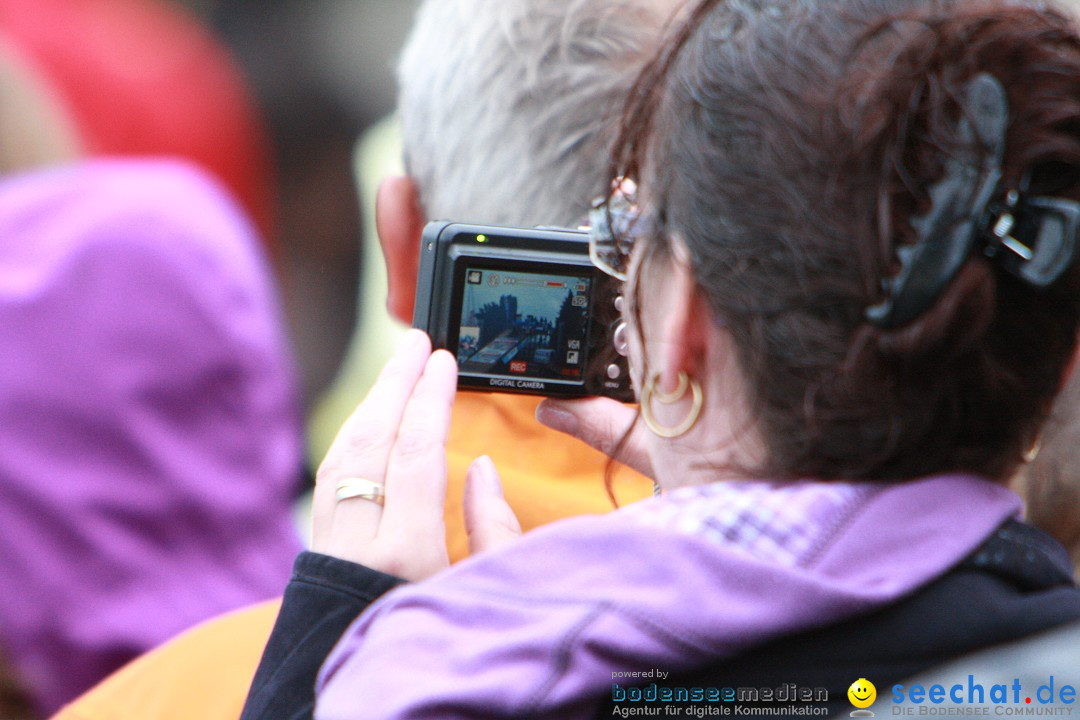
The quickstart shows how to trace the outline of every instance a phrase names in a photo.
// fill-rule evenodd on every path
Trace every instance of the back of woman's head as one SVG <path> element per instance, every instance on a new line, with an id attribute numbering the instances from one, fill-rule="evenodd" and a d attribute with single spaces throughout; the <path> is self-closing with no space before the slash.
<path id="1" fill-rule="evenodd" d="M 704 3 L 643 78 L 626 116 L 613 170 L 638 174 L 658 231 L 649 252 L 665 254 L 670 237 L 682 238 L 691 253 L 695 276 L 713 312 L 734 340 L 769 460 L 755 471 L 781 477 L 815 476 L 890 479 L 961 469 L 1003 479 L 1037 436 L 1073 354 L 1080 313 L 1078 268 L 1070 266 L 1047 288 L 1035 288 L 975 246 L 914 316 L 883 323 L 873 310 L 895 300 L 896 287 L 934 215 L 977 225 L 970 209 L 948 207 L 950 178 L 959 177 L 968 202 L 999 163 L 1001 182 L 991 183 L 993 203 L 1004 203 L 1009 190 L 1023 189 L 1026 195 L 1080 199 L 1080 42 L 1067 18 L 1039 5 L 985 0 L 733 0 Z M 1008 107 L 1000 163 L 972 127 L 971 87 L 975 78 L 988 76 L 1004 89 Z"/>

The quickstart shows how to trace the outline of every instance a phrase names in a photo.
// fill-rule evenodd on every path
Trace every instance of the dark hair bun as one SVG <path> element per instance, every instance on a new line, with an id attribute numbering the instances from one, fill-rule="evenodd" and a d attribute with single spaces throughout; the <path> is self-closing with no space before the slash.
<path id="1" fill-rule="evenodd" d="M 985 72 L 1007 90 L 1009 114 L 1001 166 L 1003 187 L 1016 187 L 1028 173 L 1061 197 L 1080 200 L 1080 43 L 1071 20 L 1054 11 L 1007 0 L 834 0 L 765 0 L 755 3 L 706 3 L 643 81 L 631 110 L 651 110 L 640 123 L 629 116 L 616 155 L 621 167 L 642 168 L 663 233 L 683 238 L 695 259 L 695 276 L 713 311 L 735 341 L 769 459 L 755 473 L 777 477 L 906 478 L 959 469 L 1001 479 L 1010 473 L 1044 421 L 1075 348 L 1080 319 L 1080 271 L 1072 266 L 1049 287 L 1037 290 L 978 253 L 973 251 L 923 313 L 898 327 L 880 328 L 866 322 L 866 309 L 882 300 L 883 283 L 897 275 L 901 249 L 918 241 L 914 223 L 934 205 L 931 190 L 965 142 L 960 131 L 966 87 Z"/>

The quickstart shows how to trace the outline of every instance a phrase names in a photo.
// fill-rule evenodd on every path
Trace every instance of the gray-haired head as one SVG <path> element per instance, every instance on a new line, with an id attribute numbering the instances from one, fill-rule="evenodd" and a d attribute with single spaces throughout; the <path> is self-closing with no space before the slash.
<path id="1" fill-rule="evenodd" d="M 584 219 L 590 199 L 606 188 L 607 155 L 624 99 L 642 66 L 652 55 L 677 0 L 426 0 L 422 5 L 398 67 L 406 167 L 416 181 L 427 218 L 515 225 L 572 225 Z"/>

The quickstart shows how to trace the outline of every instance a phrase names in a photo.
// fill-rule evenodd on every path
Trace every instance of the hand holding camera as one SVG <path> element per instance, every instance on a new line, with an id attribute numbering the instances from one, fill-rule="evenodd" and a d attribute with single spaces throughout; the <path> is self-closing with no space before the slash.
<path id="1" fill-rule="evenodd" d="M 427 336 L 415 330 L 407 332 L 365 399 L 343 426 L 318 470 L 313 505 L 313 550 L 410 580 L 421 580 L 448 566 L 444 512 L 446 489 L 446 443 L 456 384 L 454 359 L 445 352 L 433 352 Z M 520 526 L 502 494 L 499 478 L 489 458 L 478 458 L 469 469 L 463 503 L 473 552 L 493 547 L 521 534 Z M 363 492 L 352 492 L 349 487 L 361 487 Z"/>

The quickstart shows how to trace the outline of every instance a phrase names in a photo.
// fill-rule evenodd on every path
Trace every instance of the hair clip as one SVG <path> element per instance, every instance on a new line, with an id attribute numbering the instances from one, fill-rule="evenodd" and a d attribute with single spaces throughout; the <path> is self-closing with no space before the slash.
<path id="1" fill-rule="evenodd" d="M 865 310 L 869 322 L 887 328 L 901 326 L 925 313 L 949 284 L 977 246 L 998 265 L 1034 288 L 1044 288 L 1055 282 L 1074 261 L 1080 226 L 1080 202 L 1057 197 L 1033 196 L 1029 191 L 1031 172 L 1026 174 L 1019 188 L 1000 193 L 1001 170 L 1008 120 L 1008 105 L 1006 91 L 996 78 L 983 72 L 968 84 L 958 133 L 962 153 L 946 160 L 944 176 L 930 188 L 931 208 L 925 215 L 911 219 L 918 238 L 914 244 L 896 249 L 902 267 L 897 275 L 884 281 L 885 300 Z M 979 147 L 983 149 L 982 162 L 977 159 Z"/>
<path id="2" fill-rule="evenodd" d="M 1080 203 L 1068 199 L 1027 195 L 1023 190 L 1009 190 L 1001 202 L 991 203 L 981 223 L 980 235 L 985 241 L 984 253 L 1007 271 L 1034 287 L 1043 288 L 1054 282 L 1073 263 L 1080 224 Z"/>
<path id="3" fill-rule="evenodd" d="M 916 243 L 896 249 L 902 267 L 896 276 L 883 281 L 885 300 L 866 309 L 866 319 L 876 325 L 888 328 L 904 325 L 928 310 L 966 262 L 975 246 L 978 228 L 1002 175 L 1001 167 L 1008 121 L 1008 102 L 1004 88 L 994 76 L 983 72 L 969 82 L 957 131 L 960 151 L 946 160 L 944 176 L 930 187 L 931 207 L 925 215 L 913 218 L 911 223 L 917 234 Z"/>

